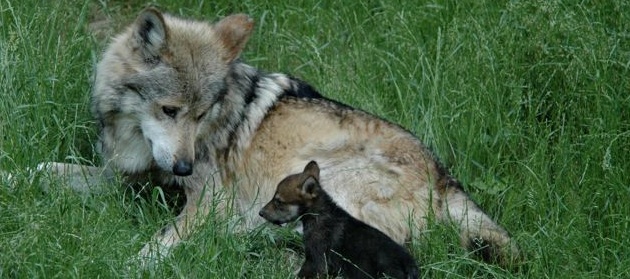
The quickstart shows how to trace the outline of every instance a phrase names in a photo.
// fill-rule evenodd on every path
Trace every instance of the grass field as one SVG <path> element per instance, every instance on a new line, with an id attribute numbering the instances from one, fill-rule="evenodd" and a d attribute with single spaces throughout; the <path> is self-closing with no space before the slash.
<path id="1" fill-rule="evenodd" d="M 242 56 L 249 63 L 267 71 L 287 72 L 308 81 L 324 94 L 403 125 L 431 147 L 485 211 L 511 232 L 527 257 L 521 270 L 508 270 L 476 260 L 458 246 L 454 229 L 433 224 L 410 244 L 426 278 L 629 278 L 630 270 L 630 1 L 614 0 L 602 2 L 546 0 L 524 1 L 298 1 L 290 5 L 287 1 L 170 1 L 153 3 L 170 13 L 211 20 L 239 11 L 251 15 L 257 22 L 255 33 Z M 101 195 L 76 194 L 60 181 L 23 171 L 43 161 L 99 163 L 93 148 L 97 128 L 88 111 L 93 67 L 110 35 L 119 31 L 147 4 L 140 1 L 0 1 L 0 168 L 15 174 L 11 182 L 4 177 L 0 186 L 0 278 L 289 278 L 302 262 L 301 254 L 291 251 L 300 238 L 264 227 L 248 233 L 232 234 L 230 221 L 214 218 L 159 265 L 141 271 L 132 259 L 152 234 L 175 216 L 156 192 L 143 198 L 112 183 Z M 283 234 L 294 241 L 276 243 L 276 234 Z"/>

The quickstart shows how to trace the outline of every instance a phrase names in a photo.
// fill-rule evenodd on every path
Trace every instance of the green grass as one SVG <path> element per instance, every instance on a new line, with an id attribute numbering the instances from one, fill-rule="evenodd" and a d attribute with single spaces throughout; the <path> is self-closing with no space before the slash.
<path id="1" fill-rule="evenodd" d="M 508 229 L 525 252 L 527 261 L 519 272 L 479 262 L 458 246 L 453 229 L 433 224 L 410 245 L 427 278 L 621 278 L 630 276 L 630 173 L 630 19 L 630 4 L 626 1 L 589 2 L 569 1 L 343 1 L 306 1 L 296 3 L 248 1 L 163 1 L 156 5 L 175 14 L 212 20 L 238 11 L 250 14 L 257 22 L 256 31 L 242 57 L 263 70 L 287 72 L 310 82 L 324 94 L 404 125 L 432 148 L 485 211 Z M 300 239 L 282 231 L 292 241 L 278 242 L 270 228 L 235 234 L 229 233 L 231 222 L 210 216 L 209 224 L 177 248 L 162 264 L 143 271 L 130 260 L 155 231 L 172 219 L 173 211 L 164 207 L 158 195 L 140 198 L 112 183 L 103 195 L 83 196 L 66 189 L 63 182 L 23 171 L 43 161 L 99 162 L 92 147 L 97 133 L 88 106 L 93 66 L 109 35 L 122 29 L 146 4 L 139 1 L 0 1 L 0 168 L 17 174 L 11 184 L 3 178 L 0 187 L 0 278 L 116 278 L 120 277 L 197 278 L 287 278 L 300 266 L 301 255 L 290 250 Z M 110 19 L 93 34 L 88 26 L 100 19 Z"/>

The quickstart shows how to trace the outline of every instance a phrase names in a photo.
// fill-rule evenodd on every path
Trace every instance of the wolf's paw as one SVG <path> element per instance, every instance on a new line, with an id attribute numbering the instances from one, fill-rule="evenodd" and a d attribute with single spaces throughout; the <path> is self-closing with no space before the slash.
<path id="1" fill-rule="evenodd" d="M 486 262 L 500 265 L 505 268 L 514 268 L 519 266 L 524 259 L 519 248 L 513 240 L 508 238 L 502 238 L 486 239 L 479 237 L 471 237 L 465 245 L 472 253 Z"/>
<path id="2" fill-rule="evenodd" d="M 125 268 L 121 271 L 125 278 L 154 278 L 161 277 L 156 275 L 156 267 L 158 267 L 159 260 L 161 257 L 152 249 L 151 245 L 147 244 L 139 253 L 125 260 Z"/>
<path id="3" fill-rule="evenodd" d="M 56 167 L 54 167 L 54 166 L 59 163 L 53 162 L 44 162 L 37 164 L 37 165 L 35 169 L 37 171 L 45 171 L 49 172 Z"/>
<path id="4" fill-rule="evenodd" d="M 86 167 L 87 169 L 87 166 L 85 166 L 70 164 L 55 162 L 43 162 L 36 165 L 35 171 L 42 172 L 42 171 L 59 175 L 65 175 L 79 171 L 82 167 Z"/>
<path id="5" fill-rule="evenodd" d="M 155 242 L 151 242 L 146 244 L 139 252 L 135 259 L 140 266 L 145 269 L 150 269 L 154 267 L 165 258 L 169 255 L 170 250 L 169 247 L 163 245 Z"/>
<path id="6" fill-rule="evenodd" d="M 0 170 L 0 182 L 4 185 L 11 187 L 15 186 L 15 178 L 14 174 L 11 173 L 3 170 Z"/>
<path id="7" fill-rule="evenodd" d="M 35 182 L 35 178 L 38 172 L 38 169 L 29 168 L 19 170 L 15 172 L 11 172 L 3 170 L 0 170 L 0 181 L 1 185 L 4 185 L 10 188 L 14 188 L 20 185 L 25 184 L 32 184 Z"/>

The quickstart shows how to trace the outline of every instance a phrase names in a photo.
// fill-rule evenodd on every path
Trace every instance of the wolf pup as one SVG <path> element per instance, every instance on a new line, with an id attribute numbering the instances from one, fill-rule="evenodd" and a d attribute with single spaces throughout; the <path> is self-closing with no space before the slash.
<path id="1" fill-rule="evenodd" d="M 480 251 L 489 259 L 508 260 L 519 252 L 507 232 L 480 209 L 426 147 L 413 135 L 401 127 L 378 117 L 324 97 L 306 83 L 283 73 L 265 73 L 238 59 L 252 32 L 254 23 L 248 16 L 241 14 L 227 16 L 216 23 L 185 19 L 163 13 L 149 7 L 124 31 L 112 40 L 97 66 L 91 98 L 91 109 L 99 128 L 98 150 L 102 156 L 103 167 L 89 167 L 59 163 L 42 164 L 41 168 L 75 178 L 67 180 L 77 184 L 83 176 L 94 182 L 93 176 L 113 174 L 132 183 L 178 188 L 184 192 L 186 201 L 177 219 L 159 232 L 140 252 L 141 258 L 152 259 L 167 252 L 207 219 L 209 212 L 238 212 L 246 229 L 264 222 L 257 214 L 263 203 L 272 197 L 279 180 L 300 170 L 311 160 L 316 160 L 321 168 L 321 180 L 338 205 L 354 217 L 380 230 L 400 244 L 427 227 L 427 217 L 458 227 L 463 245 Z M 96 187 L 87 183 L 84 188 Z M 70 185 L 77 189 L 83 185 Z"/>
<path id="2" fill-rule="evenodd" d="M 400 245 L 378 230 L 356 219 L 334 203 L 333 199 L 322 189 L 319 183 L 319 167 L 314 160 L 307 164 L 302 173 L 290 175 L 282 180 L 279 184 L 272 200 L 260 210 L 259 215 L 274 224 L 282 224 L 300 219 L 303 225 L 305 252 L 305 261 L 297 277 L 302 278 L 315 278 L 325 275 L 338 275 L 339 273 L 348 278 L 381 278 L 385 276 L 403 279 L 418 278 L 418 269 L 412 256 Z"/>

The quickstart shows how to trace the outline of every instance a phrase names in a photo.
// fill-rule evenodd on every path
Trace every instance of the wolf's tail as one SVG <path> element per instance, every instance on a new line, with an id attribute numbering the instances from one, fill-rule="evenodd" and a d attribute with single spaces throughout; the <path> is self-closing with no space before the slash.
<path id="1" fill-rule="evenodd" d="M 459 227 L 461 244 L 481 257 L 484 261 L 498 264 L 504 266 L 510 266 L 519 262 L 521 257 L 519 249 L 512 239 L 507 231 L 495 222 L 477 206 L 473 200 L 464 192 L 459 182 L 453 178 L 445 175 L 438 185 L 438 189 L 442 203 L 441 211 L 437 215 L 440 220 L 445 223 L 453 223 Z"/>

